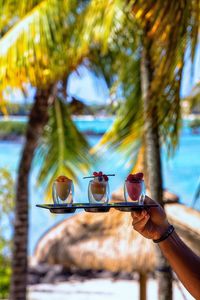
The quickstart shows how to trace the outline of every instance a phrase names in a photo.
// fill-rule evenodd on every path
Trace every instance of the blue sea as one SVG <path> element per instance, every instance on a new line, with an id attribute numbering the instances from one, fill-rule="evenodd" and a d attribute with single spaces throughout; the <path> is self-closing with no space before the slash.
<path id="1" fill-rule="evenodd" d="M 162 150 L 163 175 L 165 187 L 179 196 L 181 202 L 192 207 L 194 197 L 200 178 L 200 135 L 193 134 L 187 125 L 187 122 L 184 122 L 180 138 L 180 143 L 173 157 L 168 158 L 165 149 Z M 35 204 L 44 203 L 45 198 L 42 186 L 36 189 L 36 180 L 37 170 L 33 166 L 29 183 L 30 193 L 30 218 L 29 251 L 31 255 L 38 240 L 48 229 L 61 220 L 70 217 L 67 215 L 52 215 L 46 210 L 36 208 Z M 110 178 L 110 187 L 112 192 L 122 185 L 124 179 L 132 167 L 126 159 L 125 161 L 123 154 L 113 152 L 106 152 L 100 156 L 98 162 L 93 168 L 93 170 L 101 170 L 105 172 L 111 172 L 117 175 Z M 22 148 L 22 144 L 18 142 L 10 142 L 0 141 L 0 167 L 7 167 L 12 173 L 15 179 Z M 74 121 L 81 131 L 91 131 L 99 134 L 105 132 L 113 122 L 113 118 L 99 118 L 95 119 L 89 118 L 81 119 L 77 117 Z M 75 202 L 87 202 L 87 190 L 85 182 L 82 178 L 83 174 L 79 174 L 80 180 L 80 184 L 75 186 Z M 95 145 L 100 139 L 100 135 L 94 135 L 87 138 L 91 146 Z M 200 201 L 195 204 L 195 209 L 200 209 Z M 51 199 L 46 199 L 46 202 L 51 202 Z"/>

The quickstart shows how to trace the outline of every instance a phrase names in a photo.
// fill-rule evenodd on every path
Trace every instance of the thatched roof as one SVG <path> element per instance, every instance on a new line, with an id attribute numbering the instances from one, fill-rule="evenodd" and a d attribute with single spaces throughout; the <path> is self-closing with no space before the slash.
<path id="1" fill-rule="evenodd" d="M 130 213 L 122 213 L 113 209 L 108 213 L 93 214 L 89 213 L 81 213 L 70 218 L 64 221 L 49 231 L 46 235 L 42 237 L 37 246 L 35 251 L 34 258 L 35 262 L 40 263 L 45 262 L 51 264 L 60 264 L 70 269 L 75 269 L 84 270 L 88 269 L 99 270 L 107 270 L 115 272 L 122 271 L 128 272 L 137 271 L 151 271 L 154 269 L 156 260 L 155 249 L 156 246 L 151 241 L 144 238 L 132 229 L 132 221 Z"/>
<path id="2" fill-rule="evenodd" d="M 194 209 L 181 204 L 169 204 L 171 205 L 166 205 L 166 211 L 169 221 L 175 226 L 176 230 L 181 237 L 186 243 L 196 254 L 200 256 L 200 211 L 198 211 Z"/>

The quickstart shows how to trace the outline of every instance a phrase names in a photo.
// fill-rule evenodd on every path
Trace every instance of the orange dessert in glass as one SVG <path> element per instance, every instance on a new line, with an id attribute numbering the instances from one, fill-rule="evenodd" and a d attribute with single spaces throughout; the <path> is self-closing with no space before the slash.
<path id="1" fill-rule="evenodd" d="M 59 204 L 73 203 L 73 181 L 65 176 L 63 175 L 61 175 L 54 181 L 53 186 L 53 197 L 54 203 Z"/>
<path id="2" fill-rule="evenodd" d="M 109 199 L 109 191 L 108 176 L 104 174 L 100 171 L 101 172 L 95 172 L 93 173 L 94 179 L 89 182 L 88 192 L 89 202 L 92 203 L 107 203 Z"/>

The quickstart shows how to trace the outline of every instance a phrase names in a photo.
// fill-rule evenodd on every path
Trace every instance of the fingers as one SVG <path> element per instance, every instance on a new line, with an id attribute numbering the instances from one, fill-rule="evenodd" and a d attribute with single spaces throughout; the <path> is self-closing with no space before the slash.
<path id="1" fill-rule="evenodd" d="M 146 213 L 146 210 L 142 210 L 140 211 L 135 211 L 131 212 L 131 213 L 133 220 L 138 221 L 136 220 L 140 220 L 145 214 L 146 216 L 147 211 Z"/>
<path id="2" fill-rule="evenodd" d="M 141 232 L 144 228 L 150 217 L 148 213 L 146 213 L 148 212 L 144 210 L 140 212 L 132 212 L 132 216 L 133 220 L 132 224 L 134 229 L 139 232 Z"/>
<path id="3" fill-rule="evenodd" d="M 133 227 L 135 230 L 141 233 L 145 227 L 150 217 L 148 214 L 147 215 L 143 217 L 140 221 L 136 223 Z"/>

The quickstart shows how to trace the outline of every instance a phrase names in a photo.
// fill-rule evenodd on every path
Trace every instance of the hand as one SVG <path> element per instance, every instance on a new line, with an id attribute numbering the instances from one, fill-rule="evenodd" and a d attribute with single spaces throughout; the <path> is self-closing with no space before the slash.
<path id="1" fill-rule="evenodd" d="M 166 231 L 169 225 L 166 215 L 162 207 L 160 205 L 157 207 L 148 208 L 148 210 L 136 211 L 135 211 L 131 213 L 133 221 L 132 224 L 134 229 L 144 236 L 145 237 L 149 239 L 159 239 Z M 144 203 L 149 204 L 154 204 L 157 203 L 147 196 L 146 195 Z"/>

